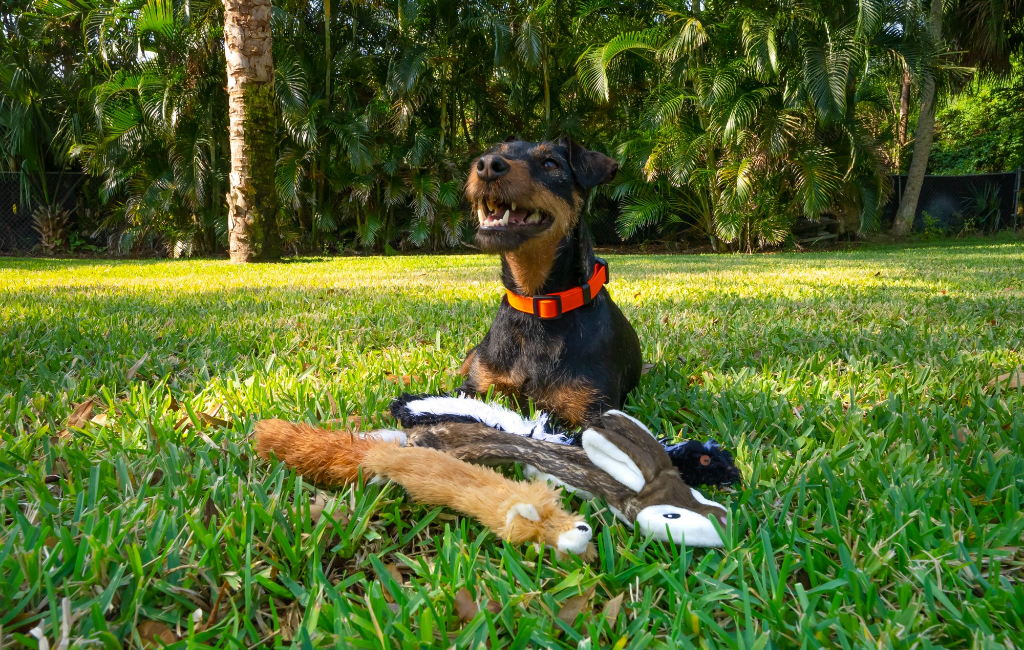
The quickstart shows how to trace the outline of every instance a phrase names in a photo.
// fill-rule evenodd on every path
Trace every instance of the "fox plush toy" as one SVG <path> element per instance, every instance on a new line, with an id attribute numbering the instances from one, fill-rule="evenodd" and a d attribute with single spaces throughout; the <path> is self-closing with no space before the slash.
<path id="1" fill-rule="evenodd" d="M 560 555 L 573 554 L 588 559 L 593 555 L 592 530 L 582 517 L 563 510 L 559 492 L 543 482 L 519 482 L 508 479 L 491 469 L 466 462 L 436 449 L 408 446 L 404 432 L 383 430 L 362 436 L 328 431 L 303 424 L 271 419 L 256 423 L 256 452 L 266 460 L 275 457 L 315 484 L 336 486 L 355 482 L 359 475 L 376 480 L 391 480 L 403 486 L 415 502 L 446 506 L 477 519 L 501 537 L 513 543 L 543 543 L 556 549 Z"/>

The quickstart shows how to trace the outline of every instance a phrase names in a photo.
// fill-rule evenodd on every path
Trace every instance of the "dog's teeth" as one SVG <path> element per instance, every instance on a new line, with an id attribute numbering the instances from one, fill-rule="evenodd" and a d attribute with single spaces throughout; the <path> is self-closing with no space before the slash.
<path id="1" fill-rule="evenodd" d="M 511 205 L 511 211 L 516 211 L 516 207 L 517 207 L 515 202 L 512 202 Z"/>
<path id="2" fill-rule="evenodd" d="M 486 202 L 488 210 L 492 212 L 496 210 L 498 206 L 497 205 L 497 204 L 493 202 L 489 199 L 487 199 Z"/>
<path id="3" fill-rule="evenodd" d="M 541 222 L 541 216 L 539 212 L 535 212 L 530 215 L 526 222 L 529 224 L 536 224 Z"/>
<path id="4" fill-rule="evenodd" d="M 508 226 L 510 211 L 506 210 L 503 217 L 500 222 L 502 226 Z"/>
<path id="5" fill-rule="evenodd" d="M 484 223 L 486 220 L 486 213 L 482 204 L 478 208 L 478 216 L 480 223 Z"/>

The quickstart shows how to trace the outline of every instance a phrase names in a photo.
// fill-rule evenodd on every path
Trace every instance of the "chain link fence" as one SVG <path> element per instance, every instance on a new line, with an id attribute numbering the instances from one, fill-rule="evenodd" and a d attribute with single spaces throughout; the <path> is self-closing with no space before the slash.
<path id="1" fill-rule="evenodd" d="M 957 176 L 925 176 L 913 224 L 914 232 L 924 232 L 930 229 L 950 233 L 971 229 L 986 233 L 993 233 L 1005 229 L 1016 229 L 1018 225 L 1017 215 L 1021 185 L 1021 169 L 1014 172 Z M 893 191 L 882 213 L 882 230 L 886 231 L 890 229 L 906 188 L 907 177 L 903 175 L 892 175 Z"/>
<path id="2" fill-rule="evenodd" d="M 33 215 L 34 210 L 45 203 L 42 185 L 43 177 L 38 175 L 33 179 L 24 179 L 20 172 L 0 172 L 0 251 L 11 252 L 30 252 L 40 241 L 40 236 L 36 230 Z M 77 217 L 75 209 L 78 203 L 78 192 L 86 176 L 79 172 L 47 172 L 45 176 L 46 192 L 52 199 L 52 204 L 70 212 L 73 225 Z"/>

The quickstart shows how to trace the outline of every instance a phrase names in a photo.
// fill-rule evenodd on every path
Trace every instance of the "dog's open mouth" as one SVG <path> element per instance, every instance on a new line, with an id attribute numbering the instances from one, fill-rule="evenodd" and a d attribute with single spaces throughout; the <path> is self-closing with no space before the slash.
<path id="1" fill-rule="evenodd" d="M 521 206 L 514 202 L 508 204 L 496 202 L 490 199 L 482 199 L 477 202 L 476 210 L 480 229 L 496 231 L 509 230 L 541 230 L 549 227 L 553 222 L 553 218 L 542 210 Z"/>

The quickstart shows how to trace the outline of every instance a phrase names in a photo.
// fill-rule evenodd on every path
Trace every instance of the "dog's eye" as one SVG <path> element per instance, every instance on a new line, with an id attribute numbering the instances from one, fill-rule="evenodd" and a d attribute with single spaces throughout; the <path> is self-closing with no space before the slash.
<path id="1" fill-rule="evenodd" d="M 542 163 L 544 168 L 549 170 L 558 168 L 558 162 L 552 159 L 547 159 Z"/>

